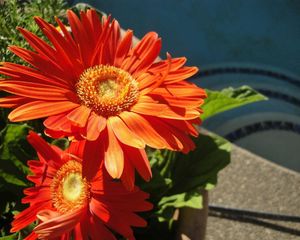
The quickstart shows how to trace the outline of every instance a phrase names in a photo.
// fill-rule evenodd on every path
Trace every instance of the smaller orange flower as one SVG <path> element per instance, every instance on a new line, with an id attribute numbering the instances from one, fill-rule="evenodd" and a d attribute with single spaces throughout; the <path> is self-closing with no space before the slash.
<path id="1" fill-rule="evenodd" d="M 38 224 L 30 235 L 25 238 L 25 240 L 43 239 L 74 240 L 90 239 L 117 240 L 110 229 L 131 240 L 135 240 L 131 226 L 140 227 L 146 226 L 146 222 L 142 218 L 134 213 L 152 209 L 152 204 L 146 201 L 148 194 L 141 191 L 135 186 L 132 192 L 127 191 L 121 183 L 112 181 L 108 174 L 103 166 L 93 179 L 89 182 L 82 174 L 82 157 L 84 146 L 84 142 L 73 142 L 67 150 L 63 151 L 57 147 L 48 145 L 44 140 L 35 133 L 31 132 L 28 137 L 28 140 L 38 153 L 39 161 L 33 160 L 28 162 L 30 168 L 34 175 L 27 177 L 36 185 L 23 191 L 27 196 L 22 199 L 22 203 L 30 203 L 29 207 L 19 214 L 15 216 L 12 226 L 11 232 L 19 231 L 34 221 L 38 220 Z"/>

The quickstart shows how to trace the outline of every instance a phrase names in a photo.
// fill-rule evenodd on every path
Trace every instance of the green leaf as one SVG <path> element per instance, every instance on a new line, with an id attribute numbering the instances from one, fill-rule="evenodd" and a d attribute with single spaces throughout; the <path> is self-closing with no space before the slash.
<path id="1" fill-rule="evenodd" d="M 60 139 L 55 139 L 50 143 L 53 145 L 55 145 L 59 147 L 59 148 L 64 150 L 69 147 L 70 142 L 69 141 L 67 138 L 58 138 Z"/>
<path id="2" fill-rule="evenodd" d="M 188 192 L 197 188 L 202 187 L 200 188 L 212 189 L 217 182 L 217 176 L 218 172 L 228 165 L 230 161 L 230 156 L 231 146 L 229 142 L 223 138 L 217 135 L 210 133 L 201 133 L 199 137 L 195 141 L 196 149 L 188 154 L 179 154 L 173 167 L 170 171 L 172 174 L 171 179 L 173 180 L 173 184 L 172 193 Z"/>
<path id="3" fill-rule="evenodd" d="M 235 89 L 233 88 L 227 88 L 220 91 L 214 91 L 206 90 L 208 96 L 202 108 L 204 112 L 201 116 L 201 119 L 204 120 L 219 113 L 248 104 L 259 101 L 267 100 L 267 98 L 253 89 L 248 86 L 244 86 Z"/>
<path id="4" fill-rule="evenodd" d="M 8 160 L 13 162 L 18 169 L 26 174 L 29 173 L 28 169 L 26 165 L 26 161 L 32 158 L 33 153 L 33 149 L 27 141 L 27 137 L 28 133 L 31 128 L 26 124 L 8 124 L 5 129 L 3 129 L 0 133 L 1 144 L 0 149 L 0 158 L 3 160 Z"/>
<path id="5" fill-rule="evenodd" d="M 12 174 L 5 173 L 1 168 L 0 170 L 0 177 L 4 179 L 7 183 L 13 184 L 19 186 L 25 186 L 26 188 L 27 184 L 27 183 L 21 180 Z"/>
<path id="6" fill-rule="evenodd" d="M 35 154 L 32 148 L 29 144 L 26 139 L 30 127 L 25 124 L 8 124 L 0 133 L 0 138 L 1 142 L 0 149 L 0 179 L 4 180 L 7 183 L 17 186 L 27 186 L 27 181 L 25 177 L 29 172 L 29 169 L 26 164 L 27 160 L 32 159 Z M 15 191 L 9 187 L 11 186 L 4 186 L 9 190 Z"/>
<path id="7" fill-rule="evenodd" d="M 186 207 L 198 209 L 202 209 L 202 196 L 198 190 L 194 190 L 194 191 L 177 194 L 163 197 L 158 204 L 158 206 L 159 210 L 155 213 L 158 217 L 159 221 L 168 221 L 172 220 L 175 210 L 176 209 Z"/>
<path id="8" fill-rule="evenodd" d="M 0 237 L 0 240 L 17 240 L 18 238 L 18 233 L 14 233 L 14 234 L 8 236 Z"/>
<path id="9" fill-rule="evenodd" d="M 202 195 L 197 191 L 194 191 L 190 192 L 186 192 L 169 196 L 163 197 L 160 201 L 158 205 L 162 209 L 169 207 L 180 208 L 184 207 L 188 207 L 197 209 L 201 209 L 202 207 Z"/>

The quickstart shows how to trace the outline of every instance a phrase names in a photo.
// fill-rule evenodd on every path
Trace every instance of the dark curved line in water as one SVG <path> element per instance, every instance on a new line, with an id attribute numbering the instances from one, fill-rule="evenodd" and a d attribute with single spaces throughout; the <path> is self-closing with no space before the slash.
<path id="1" fill-rule="evenodd" d="M 298 107 L 300 107 L 300 99 L 297 98 L 283 93 L 266 89 L 263 89 L 255 88 L 255 90 L 264 95 L 270 98 L 278 99 L 289 103 L 294 105 Z"/>
<path id="2" fill-rule="evenodd" d="M 256 68 L 242 67 L 219 67 L 215 68 L 199 71 L 192 79 L 210 76 L 221 74 L 241 74 L 258 75 L 271 77 L 284 81 L 286 81 L 300 88 L 300 79 L 291 77 L 286 74 L 277 72 L 275 71 L 268 70 Z"/>
<path id="3" fill-rule="evenodd" d="M 224 137 L 230 141 L 233 142 L 248 136 L 252 134 L 265 131 L 276 130 L 289 131 L 300 135 L 300 124 L 292 123 L 294 122 L 282 121 L 275 121 L 269 120 L 271 121 L 266 121 L 258 122 L 244 126 L 233 131 L 225 135 Z"/>

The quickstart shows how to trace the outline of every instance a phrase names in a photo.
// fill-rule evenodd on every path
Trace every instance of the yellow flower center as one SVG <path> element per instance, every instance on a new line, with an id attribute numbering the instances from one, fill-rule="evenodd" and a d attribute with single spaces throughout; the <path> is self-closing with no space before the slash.
<path id="1" fill-rule="evenodd" d="M 90 191 L 89 193 L 90 188 L 88 183 L 85 178 L 82 178 L 82 166 L 78 161 L 72 160 L 64 164 L 56 173 L 54 177 L 50 186 L 53 205 L 59 212 L 63 213 L 67 213 L 67 212 L 76 210 L 85 206 L 89 202 L 90 196 Z"/>
<path id="2" fill-rule="evenodd" d="M 98 114 L 106 117 L 115 115 L 123 111 L 127 110 L 137 101 L 138 95 L 138 84 L 136 80 L 127 72 L 119 68 L 113 66 L 103 65 L 98 65 L 87 69 L 82 73 L 76 85 L 76 91 L 79 98 L 82 104 L 88 107 L 94 111 Z"/>
<path id="3" fill-rule="evenodd" d="M 70 173 L 65 179 L 63 183 L 63 188 L 62 186 L 63 194 L 64 198 L 69 201 L 73 201 L 77 200 L 80 196 L 84 187 L 84 183 L 83 182 L 80 174 L 78 173 Z"/>

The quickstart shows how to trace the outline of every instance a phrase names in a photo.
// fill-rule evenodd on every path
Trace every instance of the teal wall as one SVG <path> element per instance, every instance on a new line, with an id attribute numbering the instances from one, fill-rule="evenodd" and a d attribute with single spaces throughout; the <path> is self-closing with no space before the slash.
<path id="1" fill-rule="evenodd" d="M 163 37 L 163 51 L 168 51 L 175 56 L 187 56 L 192 64 L 203 66 L 214 64 L 233 62 L 240 62 L 268 65 L 295 73 L 300 76 L 300 0 L 162 0 L 91 0 L 87 2 L 101 10 L 112 15 L 117 18 L 123 27 L 133 29 L 138 37 L 151 30 L 158 32 Z"/>

